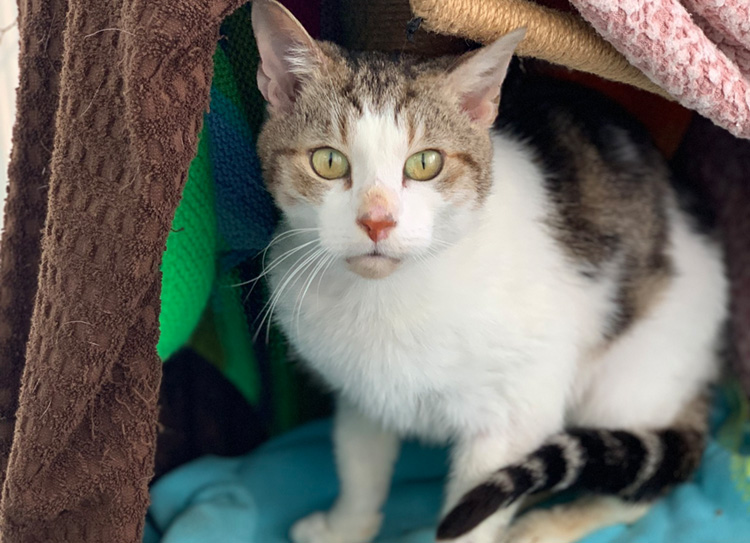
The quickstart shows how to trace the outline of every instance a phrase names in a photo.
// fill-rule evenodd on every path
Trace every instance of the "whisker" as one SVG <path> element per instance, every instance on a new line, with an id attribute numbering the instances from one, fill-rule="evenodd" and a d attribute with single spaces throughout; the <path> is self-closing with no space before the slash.
<path id="1" fill-rule="evenodd" d="M 328 258 L 328 253 L 325 249 L 324 252 L 320 255 L 319 260 L 311 272 L 309 277 L 304 284 L 303 287 L 298 296 L 296 311 L 296 323 L 298 336 L 299 334 L 299 327 L 303 302 L 308 291 L 317 274 L 325 264 Z"/>
<path id="2" fill-rule="evenodd" d="M 230 285 L 233 288 L 243 286 L 257 281 L 266 275 L 290 256 L 296 252 L 318 241 L 319 240 L 312 240 L 289 250 L 283 253 L 274 259 L 268 268 L 264 267 L 259 275 L 253 278 L 236 284 Z"/>
<path id="3" fill-rule="evenodd" d="M 449 247 L 453 245 L 452 244 L 441 239 L 434 237 L 433 236 L 432 241 L 435 242 L 440 245 L 445 247 Z"/>
<path id="4" fill-rule="evenodd" d="M 329 256 L 326 266 L 319 277 L 318 282 L 316 293 L 316 297 L 319 301 L 320 297 L 320 288 L 323 277 L 330 267 L 336 260 L 336 255 L 332 253 Z"/>
<path id="5" fill-rule="evenodd" d="M 297 258 L 297 260 L 284 274 L 279 282 L 279 287 L 275 290 L 269 293 L 269 298 L 261 309 L 259 314 L 254 321 L 253 324 L 255 324 L 259 318 L 263 317 L 272 303 L 277 290 L 284 284 L 287 278 L 296 270 L 299 263 L 309 255 L 316 251 L 316 247 L 313 247 Z M 263 321 L 261 321 L 260 330 Z"/>
<path id="6" fill-rule="evenodd" d="M 422 253 L 417 253 L 415 256 L 420 262 L 426 265 L 427 264 L 428 264 L 427 256 Z"/>
<path id="7" fill-rule="evenodd" d="M 294 285 L 299 278 L 300 273 L 304 271 L 326 249 L 320 248 L 313 248 L 300 257 L 297 264 L 289 270 L 282 279 L 277 289 L 272 294 L 269 301 L 266 305 L 269 306 L 264 315 L 254 337 L 255 342 L 258 334 L 268 320 L 266 340 L 268 342 L 270 338 L 270 328 L 272 319 L 272 315 L 283 294 L 290 282 L 295 278 Z M 300 263 L 298 262 L 304 260 L 304 261 Z"/>
<path id="8" fill-rule="evenodd" d="M 314 228 L 300 228 L 287 230 L 275 236 L 269 243 L 262 251 L 262 265 L 265 266 L 265 261 L 266 255 L 271 246 L 283 240 L 293 236 L 307 233 L 312 232 L 320 231 L 320 228 Z M 261 252 L 257 253 L 260 254 Z"/>
<path id="9" fill-rule="evenodd" d="M 318 231 L 321 229 L 316 227 L 309 228 L 300 228 L 285 230 L 274 237 L 265 248 L 266 249 L 275 243 L 283 239 L 292 235 L 300 234 L 308 232 Z"/>
<path id="10" fill-rule="evenodd" d="M 316 260 L 324 253 L 325 249 L 320 248 L 303 262 L 305 263 L 300 265 L 297 272 L 295 273 L 296 277 L 289 287 L 289 288 L 293 288 L 308 269 L 313 266 Z M 271 309 L 271 316 L 275 307 L 280 301 L 282 296 L 283 290 L 280 290 L 275 302 Z M 294 312 L 291 317 L 294 319 Z M 267 332 L 267 342 L 268 340 L 268 330 Z M 291 276 L 288 281 L 292 279 Z"/>

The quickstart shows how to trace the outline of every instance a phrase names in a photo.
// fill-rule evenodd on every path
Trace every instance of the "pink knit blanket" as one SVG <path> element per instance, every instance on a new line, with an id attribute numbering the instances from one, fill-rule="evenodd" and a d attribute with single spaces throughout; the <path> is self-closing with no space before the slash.
<path id="1" fill-rule="evenodd" d="M 582 15 L 594 28 L 652 80 L 671 94 L 683 105 L 698 112 L 739 137 L 750 138 L 750 0 L 570 0 Z"/>

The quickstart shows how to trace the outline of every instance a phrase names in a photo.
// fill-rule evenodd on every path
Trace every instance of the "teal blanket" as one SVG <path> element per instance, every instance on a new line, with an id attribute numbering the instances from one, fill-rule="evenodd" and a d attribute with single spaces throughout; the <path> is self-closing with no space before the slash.
<path id="1" fill-rule="evenodd" d="M 318 421 L 297 429 L 268 443 L 245 457 L 235 458 L 206 457 L 188 464 L 159 480 L 152 489 L 152 504 L 148 516 L 144 543 L 283 543 L 291 523 L 306 514 L 329 507 L 336 496 L 337 486 L 330 440 L 330 421 Z M 646 517 L 631 527 L 614 526 L 588 536 L 583 543 L 749 543 L 750 538 L 750 458 L 723 446 L 728 433 L 740 439 L 747 427 L 748 420 L 738 416 L 739 406 L 725 390 L 717 398 L 712 424 L 714 437 L 708 445 L 702 466 L 693 481 L 678 488 L 654 507 Z M 395 473 L 393 489 L 385 510 L 385 522 L 379 543 L 432 543 L 447 464 L 445 450 L 425 448 L 415 443 L 406 443 Z M 732 449 L 748 446 L 734 438 Z"/>

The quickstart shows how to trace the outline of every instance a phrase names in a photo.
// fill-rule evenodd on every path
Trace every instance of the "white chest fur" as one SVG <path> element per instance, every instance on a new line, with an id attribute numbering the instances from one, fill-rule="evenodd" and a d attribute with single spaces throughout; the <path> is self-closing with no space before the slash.
<path id="1" fill-rule="evenodd" d="M 279 308 L 279 314 L 292 341 L 302 354 L 331 386 L 346 396 L 372 417 L 403 433 L 415 433 L 423 437 L 442 439 L 469 425 L 482 425 L 482 412 L 497 414 L 497 403 L 509 401 L 512 368 L 528 363 L 530 333 L 521 334 L 504 323 L 510 322 L 522 328 L 522 319 L 506 314 L 499 305 L 465 292 L 437 293 L 434 285 L 414 285 L 410 288 L 381 282 L 343 292 L 321 287 L 321 295 L 306 301 L 296 317 L 291 307 Z M 399 282 L 398 273 L 389 283 Z"/>

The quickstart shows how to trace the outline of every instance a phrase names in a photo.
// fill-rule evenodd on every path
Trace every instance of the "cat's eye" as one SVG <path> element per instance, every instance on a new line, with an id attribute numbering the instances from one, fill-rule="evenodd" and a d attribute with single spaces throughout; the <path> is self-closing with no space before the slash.
<path id="1" fill-rule="evenodd" d="M 426 181 L 435 178 L 441 171 L 443 164 L 443 158 L 440 152 L 433 150 L 425 150 L 414 154 L 407 159 L 404 168 L 404 173 L 408 178 L 420 181 Z"/>
<path id="2" fill-rule="evenodd" d="M 320 176 L 326 179 L 336 179 L 344 177 L 349 173 L 349 163 L 347 158 L 340 152 L 332 148 L 325 147 L 315 150 L 311 156 L 311 164 L 314 171 Z"/>

